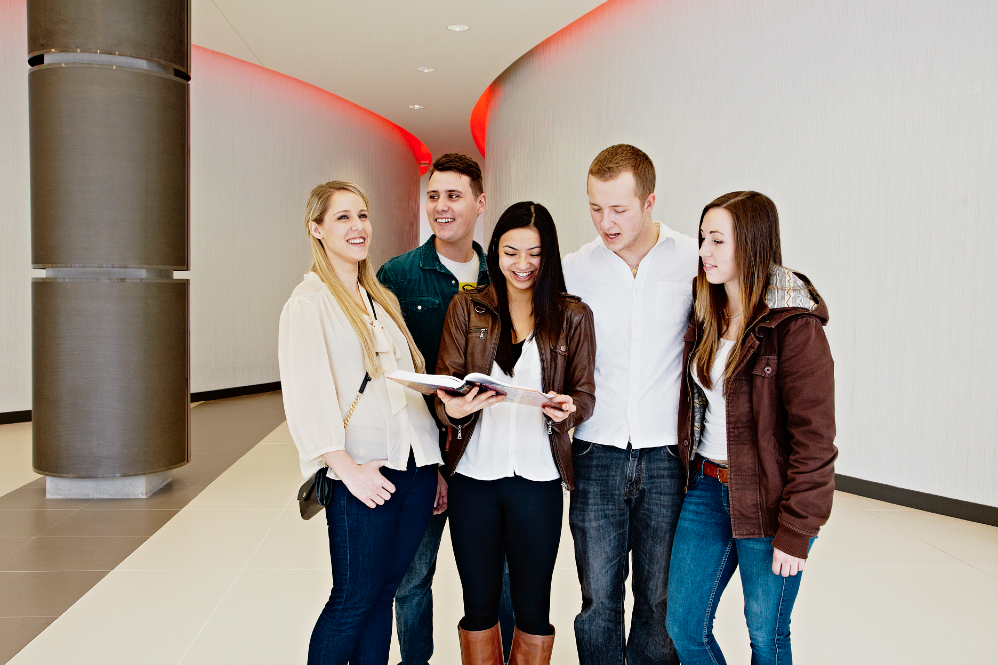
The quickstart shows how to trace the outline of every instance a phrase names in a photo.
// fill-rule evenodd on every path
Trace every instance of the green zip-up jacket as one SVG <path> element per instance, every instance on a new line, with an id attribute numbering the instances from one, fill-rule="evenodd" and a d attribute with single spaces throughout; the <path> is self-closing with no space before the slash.
<path id="1" fill-rule="evenodd" d="M 457 279 L 441 262 L 434 246 L 435 236 L 431 236 L 423 245 L 391 259 L 382 265 L 377 274 L 378 280 L 396 295 L 400 303 L 403 316 L 417 346 L 424 357 L 428 373 L 434 373 L 446 314 L 451 300 L 460 291 Z M 475 241 L 472 246 L 480 261 L 478 285 L 484 286 L 490 283 L 485 254 L 481 246 Z M 432 398 L 428 402 L 431 414 L 435 415 Z"/>

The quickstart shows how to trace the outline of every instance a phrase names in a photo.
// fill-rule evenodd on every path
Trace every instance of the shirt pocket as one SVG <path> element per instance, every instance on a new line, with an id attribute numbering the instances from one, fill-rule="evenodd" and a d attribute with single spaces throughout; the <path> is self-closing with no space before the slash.
<path id="1" fill-rule="evenodd" d="M 404 297 L 399 300 L 403 315 L 408 325 L 412 325 L 411 321 L 432 312 L 435 312 L 440 306 L 440 298 L 429 296 L 420 296 L 418 297 Z"/>
<path id="2" fill-rule="evenodd" d="M 777 369 L 778 356 L 762 356 L 758 357 L 754 364 L 752 371 L 754 375 L 766 378 L 775 378 Z"/>
<path id="3" fill-rule="evenodd" d="M 691 286 L 687 284 L 668 282 L 661 282 L 656 285 L 656 319 L 661 322 L 668 323 L 677 323 L 688 324 L 692 308 L 692 297 Z"/>

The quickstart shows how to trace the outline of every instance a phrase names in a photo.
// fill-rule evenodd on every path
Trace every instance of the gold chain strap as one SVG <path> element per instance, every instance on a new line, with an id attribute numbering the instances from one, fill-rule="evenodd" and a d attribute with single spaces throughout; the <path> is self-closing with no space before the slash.
<path id="1" fill-rule="evenodd" d="M 361 392 L 358 392 L 353 401 L 346 415 L 343 420 L 343 426 L 345 430 L 362 396 Z"/>

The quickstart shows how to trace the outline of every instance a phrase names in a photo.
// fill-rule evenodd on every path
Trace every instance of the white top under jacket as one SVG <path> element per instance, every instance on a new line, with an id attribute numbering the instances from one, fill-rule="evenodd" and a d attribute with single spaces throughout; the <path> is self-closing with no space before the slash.
<path id="1" fill-rule="evenodd" d="M 479 480 L 488 481 L 518 475 L 531 481 L 551 481 L 561 477 L 554 462 L 543 411 L 539 407 L 501 402 L 482 410 L 479 422 L 456 468 L 456 473 Z M 524 343 L 520 357 L 514 366 L 512 376 L 506 375 L 494 361 L 490 377 L 521 387 L 543 391 L 539 351 L 532 335 Z"/>
<path id="2" fill-rule="evenodd" d="M 703 457 L 719 462 L 727 461 L 726 432 L 726 399 L 724 395 L 724 386 L 723 375 L 727 361 L 734 346 L 734 342 L 721 338 L 711 372 L 712 389 L 706 389 L 694 366 L 690 365 L 693 379 L 704 392 L 707 400 L 707 406 L 704 418 L 704 426 L 697 452 Z"/>
<path id="3" fill-rule="evenodd" d="M 576 429 L 575 436 L 586 441 L 623 448 L 646 448 L 677 444 L 677 423 L 684 337 L 692 309 L 692 281 L 698 269 L 698 246 L 696 240 L 656 222 L 660 229 L 658 241 L 641 262 L 635 277 L 626 262 L 609 249 L 599 237 L 563 259 L 563 266 L 568 292 L 581 298 L 594 312 L 597 347 L 595 365 L 596 402 L 593 416 Z"/>
<path id="4" fill-rule="evenodd" d="M 342 422 L 356 395 L 366 372 L 361 344 L 348 319 L 317 273 L 309 272 L 295 289 L 281 313 L 278 354 L 284 404 L 290 432 L 299 452 L 302 475 L 307 478 L 324 464 L 321 454 L 345 449 L 354 461 L 361 464 L 375 460 L 386 460 L 386 467 L 404 471 L 411 449 L 417 466 L 442 463 L 438 442 L 438 431 L 421 394 L 386 379 L 385 375 L 397 369 L 415 371 L 405 336 L 384 309 L 375 302 L 377 319 L 367 317 L 375 335 L 376 349 L 384 372 L 370 381 L 345 431 Z M 361 293 L 370 314 L 366 291 L 361 286 Z M 330 469 L 328 476 L 336 478 Z"/>

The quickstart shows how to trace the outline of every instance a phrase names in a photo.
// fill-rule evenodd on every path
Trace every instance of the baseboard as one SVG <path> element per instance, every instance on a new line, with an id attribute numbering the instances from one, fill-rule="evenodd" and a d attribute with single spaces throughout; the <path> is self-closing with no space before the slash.
<path id="1" fill-rule="evenodd" d="M 998 526 L 998 507 L 949 498 L 838 474 L 835 474 L 835 488 L 840 491 L 911 508 L 993 526 Z"/>
<path id="2" fill-rule="evenodd" d="M 276 382 L 222 389 L 198 392 L 191 394 L 191 402 L 198 402 L 229 398 L 256 394 L 277 391 L 281 390 L 281 382 Z"/>
<path id="3" fill-rule="evenodd" d="M 278 391 L 281 389 L 281 383 L 277 381 L 272 383 L 260 384 L 192 393 L 190 397 L 190 402 L 199 402 Z M 0 412 L 0 425 L 28 422 L 32 421 L 32 410 Z"/>
<path id="4" fill-rule="evenodd" d="M 23 411 L 0 412 L 0 425 L 28 422 L 31 422 L 31 410 L 27 410 Z"/>

